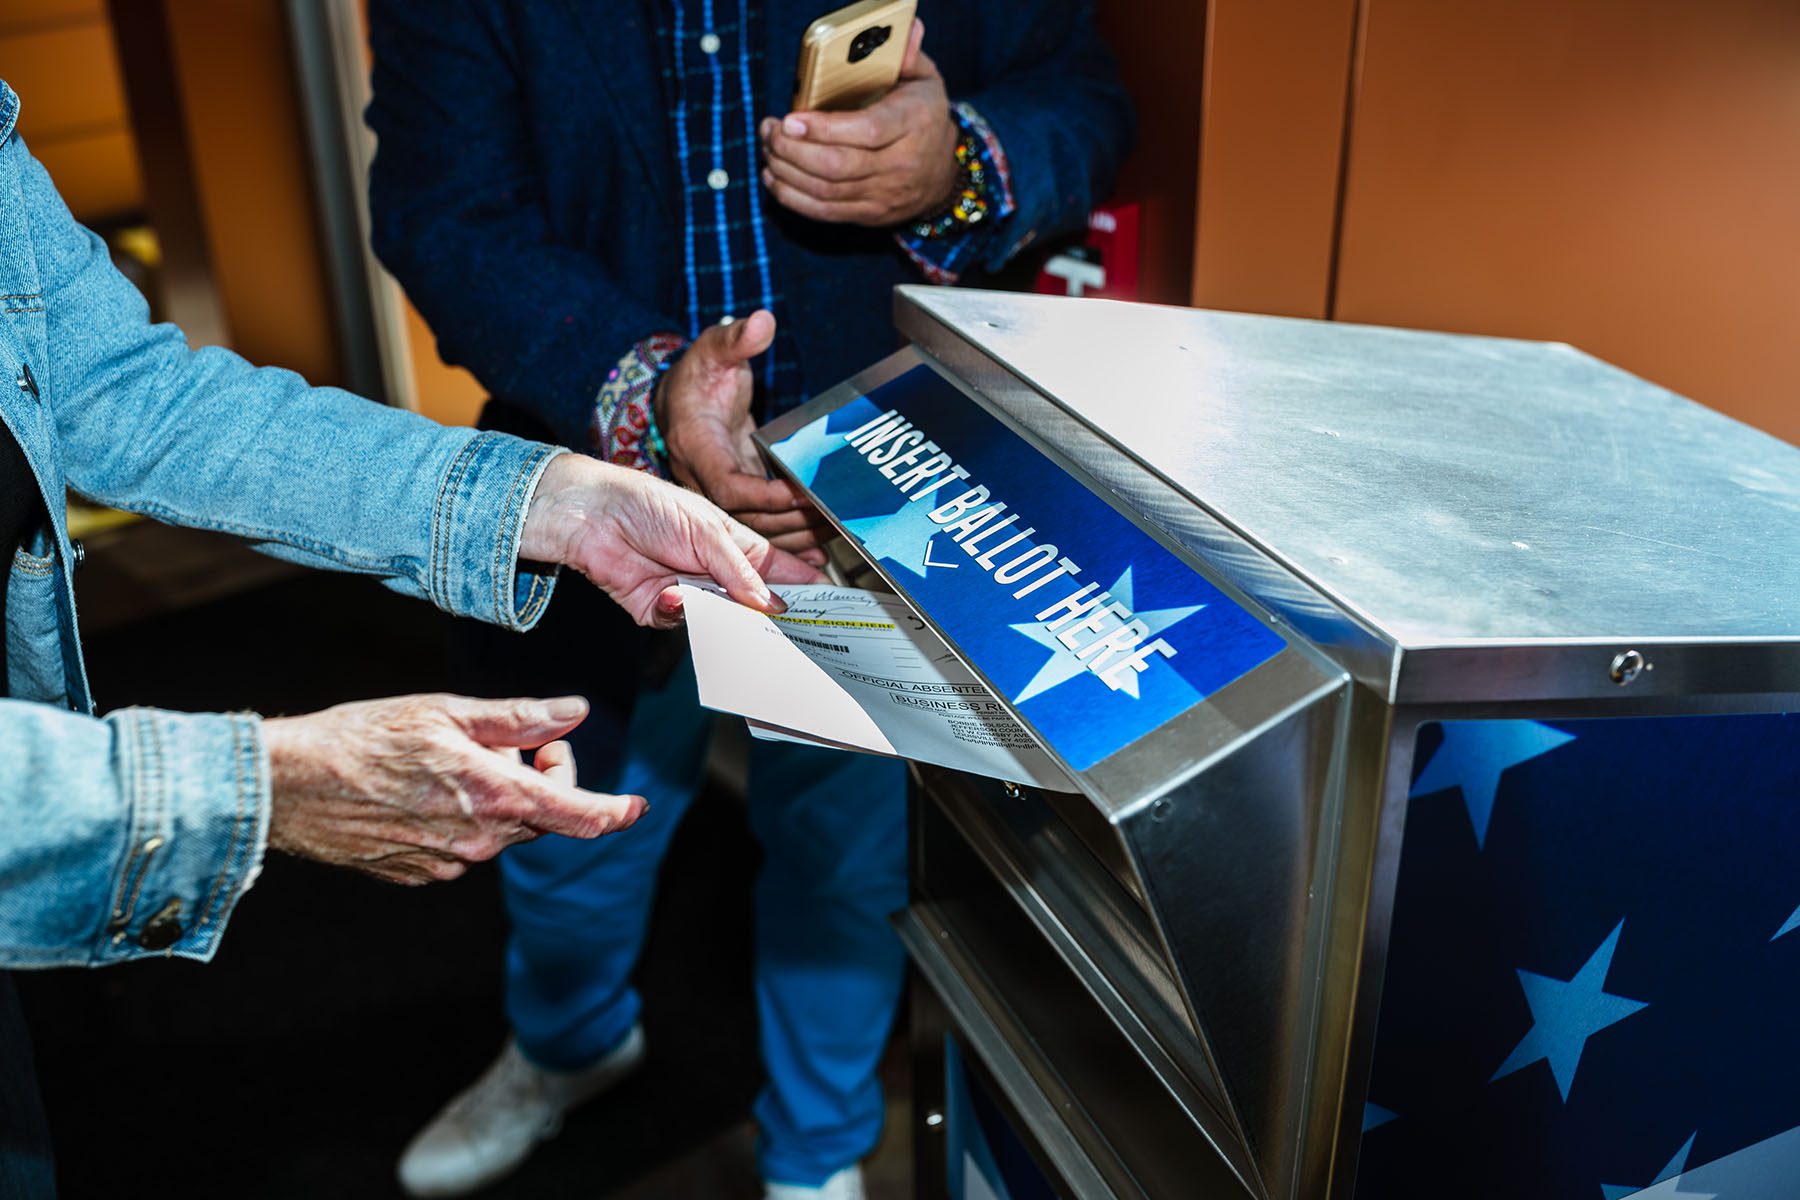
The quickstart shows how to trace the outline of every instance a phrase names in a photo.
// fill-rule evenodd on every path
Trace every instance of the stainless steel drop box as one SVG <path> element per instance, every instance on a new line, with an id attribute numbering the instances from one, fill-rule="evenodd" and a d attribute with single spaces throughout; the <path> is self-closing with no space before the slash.
<path id="1" fill-rule="evenodd" d="M 912 344 L 765 429 L 764 448 L 1068 770 L 1066 789 L 1046 792 L 919 766 L 912 833 L 913 900 L 900 925 L 920 980 L 912 1008 L 922 1195 L 1154 1197 L 1650 1196 L 1744 1184 L 1800 1153 L 1800 1038 L 1786 1028 L 1800 974 L 1800 714 L 1800 610 L 1800 451 L 1566 346 L 1106 302 L 919 287 L 898 291 L 896 323 Z"/>

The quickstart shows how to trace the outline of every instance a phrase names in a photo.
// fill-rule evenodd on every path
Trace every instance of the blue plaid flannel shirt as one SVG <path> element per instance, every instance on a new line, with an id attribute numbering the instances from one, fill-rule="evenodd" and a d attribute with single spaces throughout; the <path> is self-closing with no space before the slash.
<path id="1" fill-rule="evenodd" d="M 704 328 L 763 307 L 775 314 L 778 331 L 774 346 L 755 366 L 755 412 L 763 421 L 806 401 L 794 341 L 787 328 L 782 292 L 772 264 L 760 185 L 755 88 L 764 54 L 760 6 L 750 0 L 664 0 L 656 8 L 664 90 L 681 188 L 684 330 L 651 331 L 626 352 L 599 392 L 593 434 L 593 451 L 608 460 L 663 473 L 644 437 L 656 379 Z M 929 281 L 952 283 L 992 225 L 977 232 L 930 239 L 905 228 L 895 238 Z M 991 130 L 968 105 L 957 104 L 951 113 L 963 128 L 975 134 L 999 190 L 994 205 L 997 226 L 1013 209 L 1005 158 Z"/>

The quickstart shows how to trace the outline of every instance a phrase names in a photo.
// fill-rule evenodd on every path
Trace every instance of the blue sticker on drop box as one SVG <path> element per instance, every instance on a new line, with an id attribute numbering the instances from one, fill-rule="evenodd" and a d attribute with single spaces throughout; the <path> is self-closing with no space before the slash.
<path id="1" fill-rule="evenodd" d="M 771 445 L 777 459 L 837 515 L 870 558 L 884 563 L 914 605 L 930 615 L 970 661 L 1072 768 L 1083 772 L 1273 657 L 1284 640 L 930 368 L 919 366 Z"/>

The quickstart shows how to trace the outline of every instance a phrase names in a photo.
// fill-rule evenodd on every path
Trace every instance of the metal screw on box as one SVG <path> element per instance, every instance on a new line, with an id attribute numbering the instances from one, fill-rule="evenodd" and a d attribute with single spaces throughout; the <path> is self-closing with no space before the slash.
<path id="1" fill-rule="evenodd" d="M 1639 651 L 1633 649 L 1621 652 L 1613 658 L 1609 672 L 1610 677 L 1614 683 L 1622 686 L 1630 684 L 1648 667 L 1647 661 Z"/>

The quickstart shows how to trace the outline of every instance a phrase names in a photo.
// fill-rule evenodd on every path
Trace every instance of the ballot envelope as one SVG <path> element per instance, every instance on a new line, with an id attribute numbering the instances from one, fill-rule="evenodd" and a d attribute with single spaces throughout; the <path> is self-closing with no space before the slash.
<path id="1" fill-rule="evenodd" d="M 958 770 L 914 759 L 910 907 L 896 919 L 920 981 L 911 1005 L 919 1195 L 1219 1197 L 1766 1195 L 1756 1179 L 1800 1179 L 1800 1038 L 1790 1016 L 1800 982 L 1800 451 L 1565 345 L 1094 301 L 920 287 L 896 293 L 896 323 L 910 344 L 758 433 L 773 468 L 800 485 L 880 576 L 896 607 L 1022 734 L 1030 767 Z"/>

